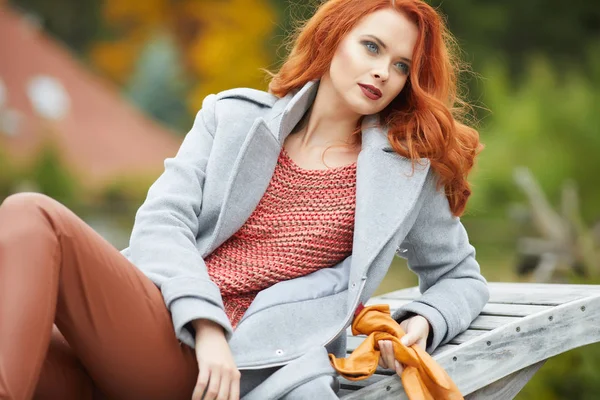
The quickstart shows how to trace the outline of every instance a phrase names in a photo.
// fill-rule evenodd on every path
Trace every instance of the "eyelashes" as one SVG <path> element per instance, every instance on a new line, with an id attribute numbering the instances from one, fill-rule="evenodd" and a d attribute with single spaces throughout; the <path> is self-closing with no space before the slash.
<path id="1" fill-rule="evenodd" d="M 365 45 L 365 47 L 369 48 L 369 45 L 372 45 L 374 49 L 374 51 L 368 50 L 375 53 L 378 53 L 378 47 L 374 42 L 368 41 L 362 41 L 363 45 Z"/>
<path id="2" fill-rule="evenodd" d="M 371 41 L 362 41 L 361 43 L 367 50 L 369 52 L 373 54 L 379 54 L 379 46 L 375 43 Z M 402 73 L 407 74 L 409 73 L 410 68 L 406 63 L 402 62 L 399 62 L 395 64 Z"/>

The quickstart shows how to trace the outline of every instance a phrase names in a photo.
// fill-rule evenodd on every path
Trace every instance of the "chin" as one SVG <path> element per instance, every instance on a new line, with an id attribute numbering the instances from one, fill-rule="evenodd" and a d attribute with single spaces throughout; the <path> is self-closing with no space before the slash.
<path id="1" fill-rule="evenodd" d="M 353 101 L 347 101 L 348 106 L 351 111 L 357 114 L 362 115 L 367 115 L 377 113 L 380 108 L 375 106 L 375 104 L 370 105 L 362 99 L 359 100 L 353 99 Z M 372 101 L 367 99 L 368 101 Z"/>
<path id="2" fill-rule="evenodd" d="M 381 111 L 384 108 L 378 107 L 363 107 L 365 106 L 358 108 L 357 107 L 356 111 L 358 114 L 363 115 L 368 115 L 375 114 Z"/>

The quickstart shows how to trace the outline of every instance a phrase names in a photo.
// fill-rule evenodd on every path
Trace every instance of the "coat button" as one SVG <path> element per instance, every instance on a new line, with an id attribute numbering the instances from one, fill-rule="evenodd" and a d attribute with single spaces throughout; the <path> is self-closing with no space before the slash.
<path id="1" fill-rule="evenodd" d="M 276 355 L 281 356 L 285 353 L 284 352 L 282 349 L 277 349 L 276 351 Z"/>

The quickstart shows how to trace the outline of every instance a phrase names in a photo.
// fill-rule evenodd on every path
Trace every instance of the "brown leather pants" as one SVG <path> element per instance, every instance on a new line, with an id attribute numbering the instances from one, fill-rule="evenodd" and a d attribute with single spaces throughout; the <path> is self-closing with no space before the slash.
<path id="1" fill-rule="evenodd" d="M 170 315 L 156 286 L 112 246 L 69 210 L 49 197 L 32 193 L 9 196 L 0 207 L 0 399 L 87 399 L 98 398 L 121 399 L 190 399 L 198 374 L 197 363 L 193 349 L 180 343 L 175 336 Z"/>

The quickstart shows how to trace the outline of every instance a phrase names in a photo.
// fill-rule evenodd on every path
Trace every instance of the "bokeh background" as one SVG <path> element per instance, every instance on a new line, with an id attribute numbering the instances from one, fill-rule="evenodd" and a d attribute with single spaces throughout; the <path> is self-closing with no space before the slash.
<path id="1" fill-rule="evenodd" d="M 140 205 L 151 182 L 161 173 L 163 159 L 174 154 L 206 95 L 238 86 L 267 89 L 267 77 L 261 68 L 276 70 L 288 51 L 284 42 L 298 22 L 310 16 L 318 3 L 296 0 L 0 0 L 0 199 L 18 191 L 33 190 L 43 192 L 65 203 L 118 248 L 126 247 L 136 208 Z M 600 2 L 593 0 L 456 0 L 448 1 L 430 0 L 444 15 L 462 50 L 462 58 L 472 66 L 461 78 L 465 96 L 474 105 L 472 117 L 486 146 L 471 177 L 474 191 L 463 219 L 485 275 L 490 281 L 600 283 Z M 591 345 L 551 359 L 516 398 L 521 399 L 600 399 L 600 345 Z M 377 293 L 417 284 L 416 278 L 398 258 Z"/>

